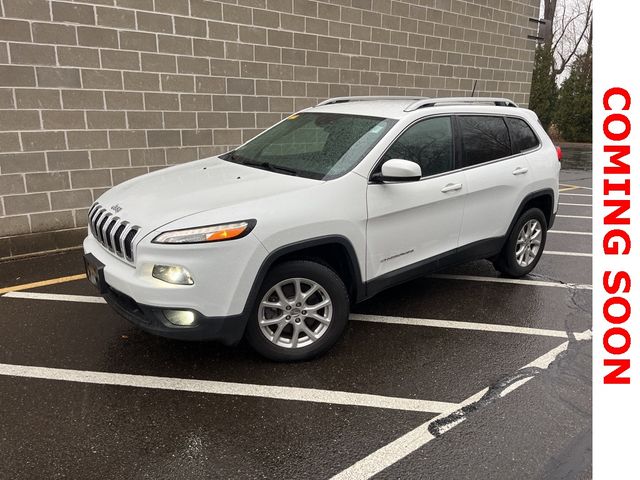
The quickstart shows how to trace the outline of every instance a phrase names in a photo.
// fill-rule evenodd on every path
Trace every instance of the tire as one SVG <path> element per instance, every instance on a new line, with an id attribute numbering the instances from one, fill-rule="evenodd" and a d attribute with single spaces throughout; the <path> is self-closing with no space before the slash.
<path id="1" fill-rule="evenodd" d="M 349 297 L 344 284 L 338 275 L 328 267 L 312 261 L 300 260 L 286 262 L 275 266 L 267 275 L 260 289 L 245 331 L 245 337 L 254 350 L 268 359 L 281 362 L 304 361 L 321 355 L 331 348 L 340 338 L 347 324 L 349 313 Z"/>
<path id="2" fill-rule="evenodd" d="M 528 274 L 535 268 L 541 257 L 545 246 L 547 233 L 547 224 L 546 217 L 540 209 L 536 208 L 531 208 L 522 214 L 514 226 L 501 252 L 496 260 L 494 260 L 494 267 L 503 274 L 510 277 L 518 278 Z M 535 234 L 536 228 L 539 228 L 539 233 Z M 531 238 L 527 239 L 527 231 L 530 237 Z"/>

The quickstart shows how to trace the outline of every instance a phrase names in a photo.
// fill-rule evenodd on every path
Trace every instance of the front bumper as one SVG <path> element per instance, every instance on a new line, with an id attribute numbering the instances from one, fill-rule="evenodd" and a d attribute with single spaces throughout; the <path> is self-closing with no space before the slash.
<path id="1" fill-rule="evenodd" d="M 161 308 L 140 304 L 130 297 L 108 286 L 103 296 L 107 302 L 115 311 L 137 327 L 149 333 L 167 338 L 195 341 L 215 340 L 227 345 L 237 344 L 243 336 L 246 319 L 242 314 L 224 317 L 206 317 L 196 310 L 191 310 L 195 315 L 195 322 L 193 326 L 177 326 L 170 323 L 165 317 L 163 311 L 167 308 Z"/>
<path id="2" fill-rule="evenodd" d="M 142 330 L 164 337 L 186 340 L 216 340 L 226 344 L 234 344 L 241 340 L 252 301 L 250 295 L 258 269 L 266 255 L 264 247 L 251 235 L 233 242 L 222 242 L 218 245 L 161 246 L 149 244 L 137 249 L 136 264 L 132 265 L 113 255 L 90 235 L 84 241 L 85 258 L 90 257 L 101 266 L 99 290 L 106 300 L 117 312 Z M 154 278 L 151 273 L 154 264 L 175 264 L 184 266 L 193 274 L 195 285 L 173 285 Z M 187 310 L 193 312 L 196 320 L 193 325 L 181 326 L 170 323 L 164 315 L 164 310 Z"/>
<path id="3" fill-rule="evenodd" d="M 217 244 L 173 245 L 158 245 L 147 242 L 138 244 L 136 251 L 136 261 L 134 265 L 124 261 L 107 250 L 90 235 L 84 241 L 84 253 L 93 255 L 104 267 L 103 272 L 105 281 L 111 288 L 132 298 L 138 303 L 170 309 L 176 307 L 201 312 L 204 316 L 218 318 L 238 315 L 245 310 L 249 295 L 260 266 L 263 262 L 267 252 L 255 237 L 251 234 L 241 239 Z M 155 264 L 166 265 L 181 265 L 191 273 L 195 283 L 191 285 L 176 285 L 167 283 L 153 277 L 152 271 Z"/>

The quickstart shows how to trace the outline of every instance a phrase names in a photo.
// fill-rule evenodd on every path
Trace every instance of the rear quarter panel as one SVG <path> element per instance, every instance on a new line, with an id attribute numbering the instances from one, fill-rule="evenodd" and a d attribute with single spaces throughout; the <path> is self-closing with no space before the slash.
<path id="1" fill-rule="evenodd" d="M 528 159 L 531 176 L 531 182 L 528 193 L 550 188 L 554 190 L 554 200 L 553 212 L 557 213 L 559 198 L 559 174 L 561 167 L 561 163 L 558 159 L 556 148 L 552 141 L 542 127 L 534 113 L 530 111 L 530 115 L 526 117 L 530 125 L 533 127 L 541 142 L 541 148 L 528 154 Z"/>

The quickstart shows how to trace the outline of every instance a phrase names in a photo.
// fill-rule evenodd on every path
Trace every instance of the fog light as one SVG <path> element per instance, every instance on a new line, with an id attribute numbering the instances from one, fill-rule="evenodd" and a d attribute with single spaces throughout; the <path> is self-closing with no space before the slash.
<path id="1" fill-rule="evenodd" d="M 164 315 L 171 324 L 178 326 L 189 326 L 194 324 L 195 320 L 195 316 L 194 312 L 185 310 L 163 310 Z"/>
<path id="2" fill-rule="evenodd" d="M 153 277 L 171 284 L 186 285 L 193 285 L 194 282 L 188 270 L 181 266 L 155 265 L 152 272 Z"/>

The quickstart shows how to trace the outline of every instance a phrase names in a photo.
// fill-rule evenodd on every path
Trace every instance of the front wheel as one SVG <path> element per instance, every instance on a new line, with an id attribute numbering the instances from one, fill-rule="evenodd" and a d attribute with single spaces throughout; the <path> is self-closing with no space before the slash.
<path id="1" fill-rule="evenodd" d="M 538 263 L 543 252 L 546 241 L 547 229 L 546 217 L 539 208 L 531 208 L 522 214 L 514 226 L 501 253 L 494 262 L 495 268 L 503 274 L 513 277 L 521 277 L 531 272 Z"/>
<path id="2" fill-rule="evenodd" d="M 267 275 L 260 290 L 257 301 L 247 326 L 246 337 L 250 345 L 259 353 L 265 357 L 276 361 L 298 361 L 310 359 L 324 353 L 338 341 L 348 321 L 349 309 L 349 297 L 343 282 L 335 272 L 326 266 L 310 261 L 290 261 L 276 266 Z"/>

